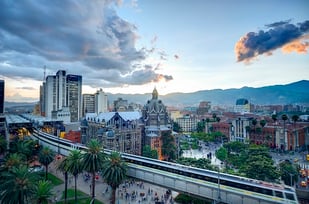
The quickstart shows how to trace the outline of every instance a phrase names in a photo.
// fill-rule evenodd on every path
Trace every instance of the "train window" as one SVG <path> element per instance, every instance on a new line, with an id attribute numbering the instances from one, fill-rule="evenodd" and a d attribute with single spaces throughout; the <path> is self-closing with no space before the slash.
<path id="1" fill-rule="evenodd" d="M 278 197 L 283 198 L 283 193 L 279 191 L 275 191 L 275 196 Z"/>
<path id="2" fill-rule="evenodd" d="M 290 200 L 295 200 L 294 195 L 290 193 L 285 193 L 286 198 Z"/>

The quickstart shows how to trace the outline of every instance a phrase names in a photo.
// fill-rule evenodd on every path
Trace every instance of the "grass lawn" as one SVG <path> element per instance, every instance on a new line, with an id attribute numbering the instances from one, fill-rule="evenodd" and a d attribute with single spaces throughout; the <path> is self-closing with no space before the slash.
<path id="1" fill-rule="evenodd" d="M 91 196 L 90 198 L 89 195 L 82 192 L 78 190 L 77 191 L 77 198 L 78 202 L 76 203 L 81 204 L 89 204 L 91 200 Z M 74 189 L 68 189 L 68 200 L 67 198 L 68 202 L 66 203 L 70 204 L 74 204 L 75 203 L 74 200 Z M 95 200 L 95 204 L 105 204 L 97 200 Z M 64 204 L 64 201 L 60 201 L 58 202 L 56 203 L 58 204 Z M 62 198 L 60 199 L 64 199 L 64 193 L 63 191 Z"/>
<path id="2" fill-rule="evenodd" d="M 50 180 L 52 184 L 52 185 L 56 186 L 65 183 L 63 181 L 54 175 L 50 173 L 48 173 L 48 180 Z"/>

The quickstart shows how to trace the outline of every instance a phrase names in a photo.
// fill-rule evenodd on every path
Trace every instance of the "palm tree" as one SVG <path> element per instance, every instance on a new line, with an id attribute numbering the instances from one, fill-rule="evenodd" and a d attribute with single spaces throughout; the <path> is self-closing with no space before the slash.
<path id="1" fill-rule="evenodd" d="M 299 117 L 298 115 L 293 115 L 292 118 L 293 123 L 294 125 L 293 124 L 294 128 L 295 138 L 297 137 L 296 128 L 296 122 L 298 121 Z M 296 147 L 296 143 L 295 146 L 293 147 Z M 292 139 L 291 140 L 292 142 Z"/>
<path id="2" fill-rule="evenodd" d="M 254 127 L 254 142 L 256 142 L 256 131 L 257 119 L 255 118 L 253 119 L 252 120 L 252 124 Z"/>
<path id="3" fill-rule="evenodd" d="M 52 186 L 50 181 L 42 180 L 40 180 L 35 187 L 34 191 L 34 195 L 33 200 L 35 202 L 38 204 L 48 204 L 51 199 L 51 198 L 53 195 L 52 190 L 53 186 Z"/>
<path id="4" fill-rule="evenodd" d="M 19 204 L 30 203 L 30 200 L 33 195 L 37 178 L 38 178 L 36 173 L 29 171 L 27 166 L 25 165 L 21 165 L 17 167 L 11 167 L 13 168 L 9 171 L 5 171 L 1 173 L 0 180 L 1 185 L 0 186 L 0 203 L 14 203 Z"/>
<path id="5" fill-rule="evenodd" d="M 58 160 L 55 161 L 57 161 L 56 166 L 57 166 L 57 170 L 58 170 L 62 172 L 63 172 L 64 176 L 65 187 L 64 196 L 64 203 L 66 204 L 67 202 L 67 197 L 68 181 L 68 163 L 67 158 L 63 157 Z"/>
<path id="6" fill-rule="evenodd" d="M 91 139 L 87 145 L 87 147 L 88 147 L 86 151 L 83 155 L 83 169 L 92 174 L 92 183 L 91 187 L 92 193 L 92 200 L 94 200 L 95 196 L 95 177 L 97 172 L 103 169 L 103 164 L 106 159 L 105 152 L 104 154 L 103 149 L 100 144 L 99 141 L 95 139 Z"/>
<path id="7" fill-rule="evenodd" d="M 261 132 L 262 136 L 263 134 L 263 128 L 264 128 L 266 124 L 266 120 L 262 119 L 264 120 L 260 120 Z"/>
<path id="8" fill-rule="evenodd" d="M 284 148 L 283 148 L 285 152 L 286 145 L 285 143 L 285 139 L 286 125 L 286 120 L 288 120 L 288 116 L 285 114 L 284 113 L 281 117 L 281 118 L 284 122 Z"/>
<path id="9" fill-rule="evenodd" d="M 45 180 L 47 180 L 48 176 L 48 166 L 54 159 L 55 154 L 50 148 L 46 147 L 45 147 L 40 151 L 39 156 L 39 162 L 45 166 Z"/>
<path id="10" fill-rule="evenodd" d="M 273 142 L 275 148 L 276 146 L 276 128 L 274 128 L 274 133 Z M 272 116 L 271 116 L 274 123 L 276 124 L 277 118 L 277 114 L 272 114 Z"/>
<path id="11" fill-rule="evenodd" d="M 33 151 L 32 141 L 30 140 L 16 140 L 18 141 L 11 142 L 10 145 L 10 152 L 13 153 L 17 153 L 21 155 L 23 157 L 28 161 L 30 161 L 30 159 L 32 156 L 32 149 Z"/>
<path id="12" fill-rule="evenodd" d="M 0 135 L 0 155 L 4 155 L 7 151 L 7 142 L 4 136 Z"/>
<path id="13" fill-rule="evenodd" d="M 117 187 L 122 183 L 123 183 L 126 178 L 127 165 L 126 164 L 122 159 L 120 154 L 117 152 L 112 152 L 108 158 L 104 163 L 103 167 L 102 176 L 105 182 L 112 188 L 112 192 L 111 203 L 115 204 L 116 192 Z"/>
<path id="14" fill-rule="evenodd" d="M 7 155 L 6 159 L 5 160 L 4 165 L 5 169 L 9 170 L 14 167 L 17 167 L 26 163 L 27 162 L 23 161 L 23 157 L 19 154 L 18 153 L 15 153 Z"/>
<path id="15" fill-rule="evenodd" d="M 82 162 L 82 155 L 80 151 L 78 150 L 72 150 L 67 158 L 66 157 L 67 163 L 67 168 L 68 172 L 72 174 L 74 176 L 75 182 L 75 203 L 77 203 L 77 180 L 78 174 L 82 173 L 83 169 Z"/>

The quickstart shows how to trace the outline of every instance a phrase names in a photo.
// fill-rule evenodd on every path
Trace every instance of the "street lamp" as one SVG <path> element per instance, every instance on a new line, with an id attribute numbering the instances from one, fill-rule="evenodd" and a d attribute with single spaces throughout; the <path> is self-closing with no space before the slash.
<path id="1" fill-rule="evenodd" d="M 224 164 L 221 162 L 219 166 L 218 164 L 218 199 L 219 203 L 221 199 L 221 195 L 220 182 L 220 165 Z"/>

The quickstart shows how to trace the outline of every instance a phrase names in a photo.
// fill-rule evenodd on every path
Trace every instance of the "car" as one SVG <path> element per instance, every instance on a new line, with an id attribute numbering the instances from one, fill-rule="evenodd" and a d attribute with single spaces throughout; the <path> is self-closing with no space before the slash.
<path id="1" fill-rule="evenodd" d="M 29 172 L 43 172 L 44 171 L 44 167 L 40 165 L 37 165 L 33 166 L 29 168 Z"/>
<path id="2" fill-rule="evenodd" d="M 304 181 L 301 181 L 300 185 L 303 187 L 306 187 L 307 185 L 308 184 Z"/>

